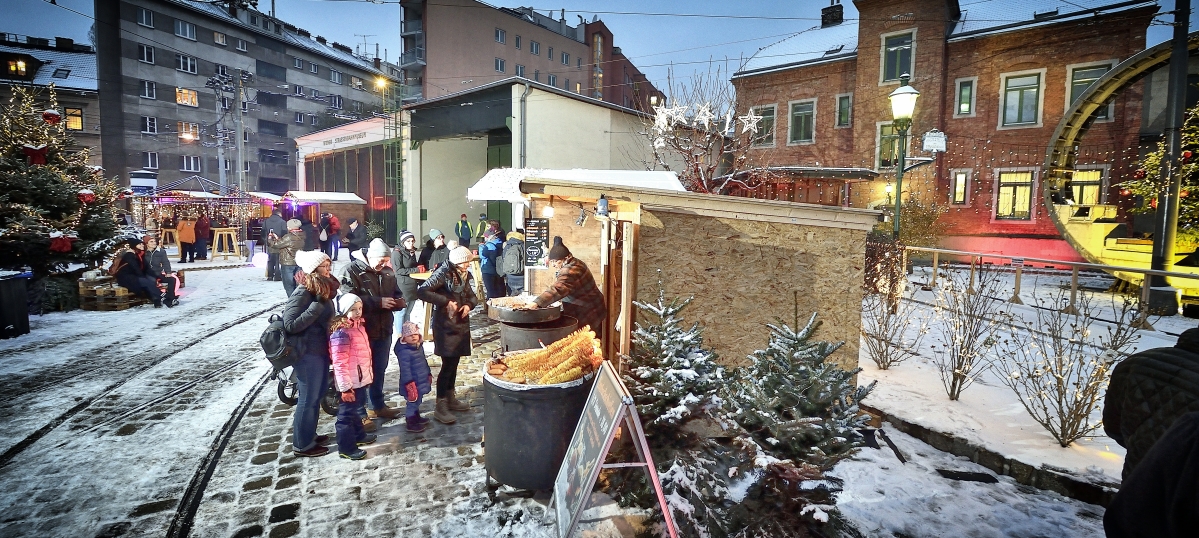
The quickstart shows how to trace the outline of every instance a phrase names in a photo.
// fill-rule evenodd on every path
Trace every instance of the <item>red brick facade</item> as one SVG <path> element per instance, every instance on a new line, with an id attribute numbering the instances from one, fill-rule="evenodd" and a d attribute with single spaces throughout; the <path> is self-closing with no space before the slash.
<path id="1" fill-rule="evenodd" d="M 884 36 L 914 32 L 910 84 L 920 92 L 909 140 L 908 156 L 935 156 L 935 161 L 904 174 L 903 197 L 949 205 L 949 212 L 941 218 L 947 236 L 942 246 L 988 252 L 1078 260 L 1078 255 L 1062 240 L 1044 205 L 1039 181 L 1049 139 L 1068 105 L 1073 71 L 1097 65 L 1112 66 L 1145 48 L 1146 30 L 1157 8 L 1141 8 L 976 34 L 949 37 L 958 6 L 952 1 L 858 0 L 857 55 L 824 63 L 811 62 L 758 74 L 746 72 L 733 78 L 741 115 L 751 107 L 775 104 L 776 116 L 773 147 L 751 149 L 750 156 L 755 166 L 808 166 L 872 168 L 883 174 L 873 182 L 851 184 L 849 202 L 853 207 L 876 207 L 887 204 L 886 184 L 895 180 L 894 168 L 878 167 L 879 125 L 891 123 L 889 94 L 899 86 L 897 81 L 882 82 Z M 1113 100 L 1110 119 L 1096 121 L 1080 144 L 1078 166 L 1102 169 L 1109 203 L 1118 197 L 1110 185 L 1123 179 L 1135 166 L 1141 121 L 1142 87 L 1139 83 Z M 1019 94 L 1036 103 L 1036 121 L 1006 126 L 1003 121 L 1004 83 L 1008 79 L 1036 81 L 1035 89 Z M 815 98 L 814 143 L 788 145 L 788 103 Z M 1032 174 L 1027 212 L 998 200 L 1000 173 L 1008 181 L 1022 171 Z M 921 136 L 934 128 L 947 134 L 947 152 L 934 154 L 921 151 Z M 852 93 L 852 119 L 848 127 L 835 127 L 837 96 Z M 958 81 L 970 80 L 974 95 L 968 115 L 957 114 Z M 952 183 L 959 172 L 968 177 L 964 203 L 952 204 Z M 1001 192 L 1011 199 L 1020 188 L 1008 186 Z"/>

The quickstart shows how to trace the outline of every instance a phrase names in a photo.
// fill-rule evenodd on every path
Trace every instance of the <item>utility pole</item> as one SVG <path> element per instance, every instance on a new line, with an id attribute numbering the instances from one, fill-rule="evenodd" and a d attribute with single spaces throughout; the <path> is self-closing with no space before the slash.
<path id="1" fill-rule="evenodd" d="M 1154 225 L 1151 270 L 1172 271 L 1175 259 L 1175 240 L 1178 221 L 1181 181 L 1179 157 L 1181 152 L 1181 129 L 1184 119 L 1188 69 L 1188 44 L 1190 0 L 1175 0 L 1172 47 L 1169 68 L 1169 76 L 1164 134 L 1167 150 L 1165 156 L 1160 165 L 1160 189 L 1158 193 Z M 1175 315 L 1178 309 L 1177 290 L 1169 285 L 1164 276 L 1153 276 L 1148 279 L 1151 286 L 1148 306 L 1151 313 L 1165 315 Z"/>
<path id="2" fill-rule="evenodd" d="M 237 184 L 240 191 L 244 192 L 246 184 L 245 169 L 245 133 L 243 108 L 244 96 L 244 82 L 247 74 L 243 70 L 238 69 L 235 84 L 235 89 L 234 106 L 235 110 L 236 150 L 237 155 L 236 170 Z"/>
<path id="3" fill-rule="evenodd" d="M 227 173 L 224 166 L 225 161 L 223 131 L 219 120 L 222 114 L 222 99 L 223 93 L 217 91 L 216 110 L 218 120 L 213 126 L 215 133 L 217 148 L 218 160 L 219 178 L 222 194 L 223 195 L 228 182 Z"/>

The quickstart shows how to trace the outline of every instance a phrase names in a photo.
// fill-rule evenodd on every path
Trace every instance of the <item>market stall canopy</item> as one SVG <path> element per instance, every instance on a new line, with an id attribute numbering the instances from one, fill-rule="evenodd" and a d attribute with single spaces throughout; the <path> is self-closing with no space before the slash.
<path id="1" fill-rule="evenodd" d="M 183 196 L 200 199 L 221 199 L 226 197 L 216 194 L 203 191 L 181 190 L 161 190 L 154 195 L 162 197 L 174 197 Z"/>
<path id="2" fill-rule="evenodd" d="M 277 202 L 283 199 L 283 196 L 278 195 L 271 193 L 261 192 L 255 191 L 247 192 L 248 196 L 249 195 L 256 198 Z"/>
<path id="3" fill-rule="evenodd" d="M 203 193 L 207 194 L 218 193 L 211 196 L 202 196 L 196 195 L 193 197 L 204 198 L 230 196 L 237 196 L 237 190 L 236 186 L 230 185 L 222 185 L 219 183 L 197 175 L 182 178 L 158 187 L 154 191 L 154 195 L 161 195 L 166 192 L 183 193 Z"/>
<path id="4" fill-rule="evenodd" d="M 473 201 L 506 201 L 516 203 L 526 201 L 526 196 L 519 190 L 521 181 L 531 177 L 571 182 L 673 191 L 686 191 L 675 172 L 667 171 L 594 170 L 584 169 L 552 170 L 525 168 L 499 168 L 491 170 L 473 186 L 467 190 L 467 199 Z"/>
<path id="5" fill-rule="evenodd" d="M 304 191 L 288 191 L 282 198 L 301 203 L 355 204 L 366 205 L 366 201 L 352 193 L 330 192 Z"/>

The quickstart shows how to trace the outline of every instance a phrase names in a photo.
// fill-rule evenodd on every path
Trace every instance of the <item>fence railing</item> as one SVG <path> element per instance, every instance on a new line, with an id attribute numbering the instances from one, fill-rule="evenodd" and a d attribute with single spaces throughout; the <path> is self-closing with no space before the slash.
<path id="1" fill-rule="evenodd" d="M 967 293 L 974 293 L 975 276 L 983 258 L 1015 260 L 1020 262 L 1011 264 L 1015 272 L 1015 283 L 1012 297 L 1007 300 L 1015 304 L 1024 304 L 1020 297 L 1022 273 L 1025 261 L 1071 267 L 1070 303 L 1062 311 L 1073 314 L 1079 314 L 1076 306 L 1079 283 L 1079 270 L 1083 269 L 1107 272 L 1117 272 L 1138 273 L 1144 275 L 1139 299 L 1142 307 L 1148 305 L 1151 287 L 1147 285 L 1149 276 L 1157 276 L 1195 280 L 1199 282 L 1199 275 L 1195 274 L 1130 267 L 1016 256 L 924 247 L 908 246 L 904 250 L 931 253 L 933 270 L 928 284 L 924 289 L 932 289 L 936 283 L 941 256 L 945 255 L 968 259 L 970 271 Z M 1140 328 L 1154 330 L 1146 321 L 1141 321 Z"/>

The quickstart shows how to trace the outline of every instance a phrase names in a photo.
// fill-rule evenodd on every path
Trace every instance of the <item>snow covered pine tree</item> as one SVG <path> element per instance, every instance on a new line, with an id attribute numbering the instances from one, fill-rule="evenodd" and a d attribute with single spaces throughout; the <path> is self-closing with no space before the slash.
<path id="1" fill-rule="evenodd" d="M 823 475 L 838 462 L 853 454 L 863 442 L 859 429 L 866 426 L 867 416 L 860 414 L 858 403 L 872 391 L 874 383 L 863 388 L 852 384 L 853 377 L 861 369 L 845 370 L 825 361 L 842 343 L 813 342 L 809 339 L 820 324 L 814 313 L 804 328 L 797 331 L 786 325 L 768 325 L 771 335 L 766 349 L 756 351 L 750 356 L 751 364 L 735 371 L 727 392 L 732 418 L 749 433 L 763 454 L 754 458 L 754 466 L 763 468 L 755 482 L 749 485 L 741 502 L 731 510 L 731 525 L 744 528 L 738 536 L 806 536 L 805 528 L 815 523 L 827 523 L 835 499 L 836 481 Z"/>

